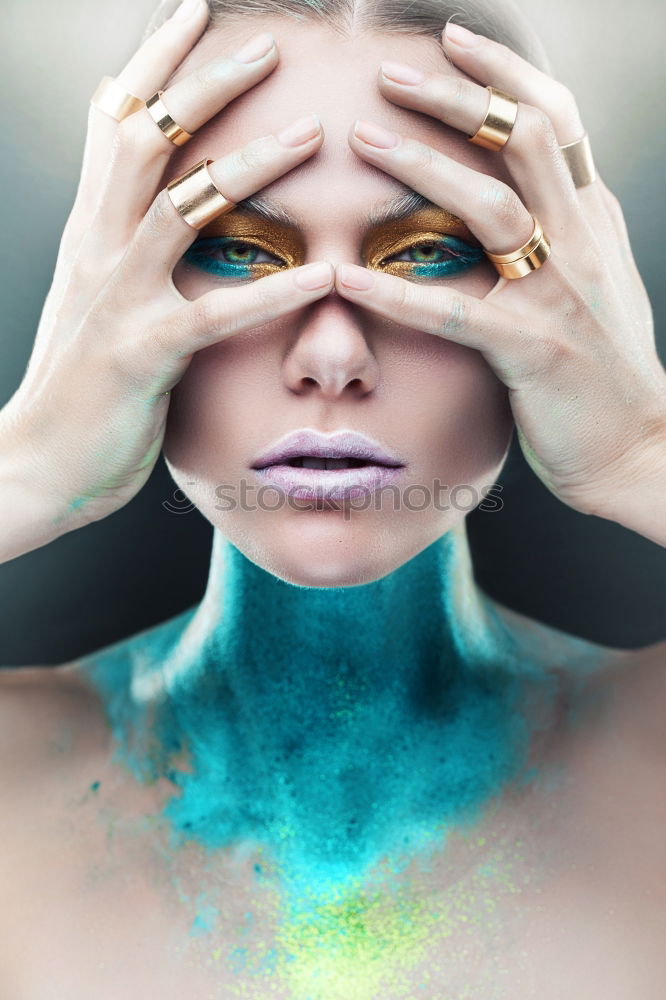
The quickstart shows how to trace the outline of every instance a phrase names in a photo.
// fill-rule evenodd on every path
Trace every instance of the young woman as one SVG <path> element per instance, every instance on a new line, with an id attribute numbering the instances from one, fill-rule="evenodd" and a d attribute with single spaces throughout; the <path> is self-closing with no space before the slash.
<path id="1" fill-rule="evenodd" d="M 594 170 L 573 96 L 544 71 L 538 43 L 506 8 L 456 4 L 456 22 L 444 0 L 388 3 L 187 0 L 167 21 L 159 12 L 144 43 L 122 72 L 93 95 L 81 181 L 25 378 L 0 415 L 3 559 L 11 559 L 121 508 L 142 488 L 162 448 L 174 479 L 216 528 L 207 588 L 202 603 L 169 621 L 70 663 L 5 672 L 0 701 L 1 874 L 0 993 L 6 1000 L 247 997 L 298 1000 L 656 998 L 661 995 L 666 907 L 663 764 L 666 643 L 626 652 L 589 643 L 512 612 L 486 596 L 474 581 L 464 530 L 469 496 L 480 503 L 502 468 L 514 426 L 531 467 L 563 503 L 613 520 L 666 544 L 666 375 L 656 355 L 649 302 L 634 264 L 620 207 Z"/>

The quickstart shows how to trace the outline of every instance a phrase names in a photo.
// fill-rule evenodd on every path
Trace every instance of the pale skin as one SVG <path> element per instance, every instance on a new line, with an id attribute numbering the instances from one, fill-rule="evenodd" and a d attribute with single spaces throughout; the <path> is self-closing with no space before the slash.
<path id="1" fill-rule="evenodd" d="M 26 379 L 0 416 L 4 443 L 5 561 L 121 508 L 142 488 L 163 445 L 171 470 L 201 511 L 254 559 L 285 579 L 322 586 L 376 580 L 448 530 L 463 530 L 460 512 L 368 513 L 341 524 L 338 511 L 218 514 L 212 486 L 241 479 L 257 450 L 291 427 L 359 427 L 407 456 L 413 482 L 493 483 L 517 421 L 529 462 L 555 495 L 578 511 L 603 515 L 665 545 L 663 503 L 666 484 L 664 373 L 656 355 L 649 304 L 631 255 L 620 208 L 602 181 L 576 192 L 555 148 L 583 133 L 572 97 L 561 87 L 487 39 L 467 50 L 444 41 L 448 64 L 435 40 L 396 34 L 342 40 L 318 26 L 257 19 L 205 34 L 204 6 L 182 22 L 166 22 L 117 78 L 135 94 L 165 89 L 165 104 L 195 138 L 177 154 L 143 112 L 119 125 L 92 108 L 84 169 Z M 525 651 L 547 669 L 591 677 L 574 692 L 589 721 L 573 739 L 549 717 L 538 759 L 547 774 L 568 773 L 564 788 L 518 792 L 479 825 L 491 852 L 519 837 L 527 845 L 511 878 L 529 887 L 499 901 L 502 930 L 489 949 L 462 932 L 432 942 L 432 957 L 446 955 L 451 996 L 485 997 L 498 969 L 511 997 L 617 999 L 660 997 L 666 900 L 661 831 L 666 820 L 663 780 L 664 643 L 629 652 L 573 642 L 571 637 L 494 605 Z M 193 896 L 203 885 L 198 854 L 166 860 L 159 836 L 137 835 L 136 818 L 153 814 L 165 795 L 163 787 L 138 788 L 115 764 L 102 709 L 73 664 L 4 675 L 0 733 L 1 854 L 0 993 L 23 1000 L 222 996 L 219 970 L 208 967 L 174 888 L 175 875 Z M 205 155 L 218 158 L 210 169 L 221 190 L 236 203 L 259 191 L 298 219 L 307 250 L 304 264 L 247 283 L 222 282 L 180 262 L 195 236 L 164 195 L 164 184 Z M 529 239 L 533 212 L 553 241 L 553 256 L 539 272 L 502 286 L 488 261 L 446 281 L 419 283 L 360 265 L 368 205 L 380 206 L 404 190 L 406 184 L 455 215 L 487 250 L 505 253 Z M 491 155 L 466 142 L 484 115 L 487 82 L 521 100 L 517 126 L 504 154 Z M 424 881 L 424 891 L 440 897 L 467 881 L 474 896 L 469 844 L 462 836 Z M 230 855 L 215 873 L 230 884 L 229 934 L 248 900 L 247 870 Z M 265 137 L 314 110 L 325 130 L 295 148 Z M 271 31 L 278 45 L 255 64 L 232 64 L 230 57 L 254 32 Z M 394 152 L 369 146 L 352 134 L 359 116 L 402 137 Z M 382 60 L 411 65 L 427 75 L 415 89 L 388 82 L 378 74 Z M 95 779 L 109 792 L 71 822 L 71 807 Z M 294 278 L 324 261 L 324 285 L 304 291 Z M 366 292 L 344 283 L 358 274 L 375 280 Z M 107 810 L 116 815 L 113 838 L 99 816 Z M 212 61 L 222 72 L 195 74 Z M 93 496 L 70 512 L 74 498 Z"/>

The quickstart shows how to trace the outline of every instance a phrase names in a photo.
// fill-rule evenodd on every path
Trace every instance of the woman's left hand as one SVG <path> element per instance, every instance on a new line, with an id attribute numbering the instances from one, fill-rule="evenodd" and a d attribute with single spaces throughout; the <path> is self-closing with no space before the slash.
<path id="1" fill-rule="evenodd" d="M 483 36 L 471 35 L 468 45 L 457 44 L 443 31 L 445 51 L 459 69 L 479 82 L 448 73 L 424 73 L 422 83 L 402 85 L 379 73 L 379 87 L 385 98 L 473 135 L 483 121 L 488 103 L 487 84 L 511 94 L 519 101 L 516 123 L 504 148 L 487 156 L 502 156 L 516 189 L 410 138 L 400 136 L 390 149 L 372 143 L 395 134 L 373 125 L 370 144 L 351 131 L 348 142 L 358 155 L 462 219 L 488 252 L 502 254 L 518 249 L 532 236 L 534 215 L 541 223 L 551 245 L 551 255 L 539 269 L 515 281 L 502 278 L 483 300 L 447 287 L 419 284 L 395 275 L 346 264 L 337 268 L 336 289 L 344 297 L 399 323 L 479 350 L 502 382 L 506 384 L 522 450 L 535 473 L 557 497 L 576 510 L 616 520 L 666 545 L 666 373 L 656 351 L 651 306 L 632 255 L 621 206 L 599 177 L 590 184 L 576 189 L 560 148 L 585 134 L 574 98 L 566 88 L 505 47 Z M 362 291 L 345 283 L 362 277 L 373 286 Z"/>

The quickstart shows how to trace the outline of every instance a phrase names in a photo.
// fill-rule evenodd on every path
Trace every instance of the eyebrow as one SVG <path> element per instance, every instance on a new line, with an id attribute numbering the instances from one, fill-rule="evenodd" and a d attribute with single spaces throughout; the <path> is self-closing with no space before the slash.
<path id="1" fill-rule="evenodd" d="M 378 208 L 372 209 L 367 216 L 367 223 L 371 228 L 403 219 L 425 208 L 440 208 L 436 204 L 412 189 L 407 189 L 406 192 L 398 195 Z M 237 209 L 257 215 L 276 224 L 298 228 L 299 222 L 282 207 L 258 196 L 251 196 L 236 204 Z"/>

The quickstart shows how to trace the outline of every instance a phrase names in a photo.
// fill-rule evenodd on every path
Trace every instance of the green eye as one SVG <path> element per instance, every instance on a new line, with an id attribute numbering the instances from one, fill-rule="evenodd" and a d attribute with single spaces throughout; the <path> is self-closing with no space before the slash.
<path id="1" fill-rule="evenodd" d="M 211 237 L 198 239 L 183 256 L 183 261 L 211 274 L 222 277 L 245 278 L 256 277 L 257 265 L 263 265 L 262 271 L 266 270 L 265 265 L 269 263 L 271 271 L 286 263 L 256 244 L 229 237 Z"/>
<path id="2" fill-rule="evenodd" d="M 400 267 L 400 272 L 422 277 L 446 277 L 466 271 L 484 257 L 483 249 L 469 244 L 453 236 L 444 236 L 441 240 L 435 241 L 430 240 L 412 244 L 393 256 L 385 259 L 382 263 L 390 265 L 391 263 L 412 264 L 413 268 Z"/>

